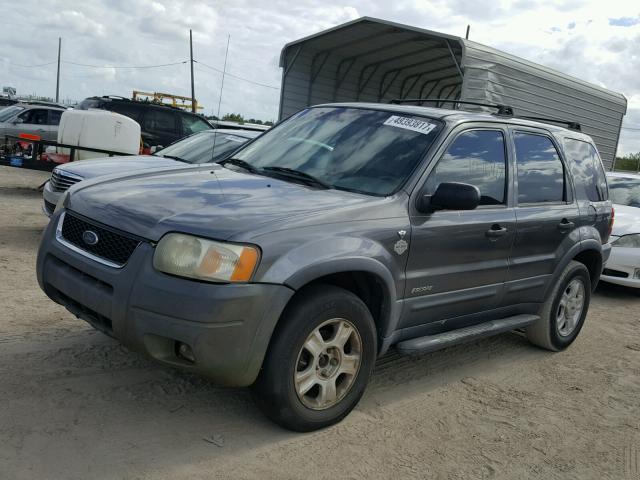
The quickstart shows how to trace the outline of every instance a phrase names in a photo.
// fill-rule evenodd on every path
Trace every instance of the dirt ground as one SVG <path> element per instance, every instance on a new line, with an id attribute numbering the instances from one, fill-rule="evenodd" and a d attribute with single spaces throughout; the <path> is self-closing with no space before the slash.
<path id="1" fill-rule="evenodd" d="M 120 346 L 46 298 L 37 285 L 34 268 L 39 236 L 47 221 L 40 211 L 40 195 L 35 189 L 47 176 L 0 166 L 0 479 L 208 479 L 212 478 L 455 479 L 640 479 L 640 295 L 622 288 L 598 287 L 586 324 L 578 340 L 565 352 L 554 354 L 531 347 L 523 337 L 512 333 L 416 358 L 403 357 L 393 353 L 380 360 L 366 395 L 353 413 L 338 426 L 310 434 L 294 434 L 274 426 L 256 410 L 246 389 L 222 389 L 194 376 L 160 366 Z"/>

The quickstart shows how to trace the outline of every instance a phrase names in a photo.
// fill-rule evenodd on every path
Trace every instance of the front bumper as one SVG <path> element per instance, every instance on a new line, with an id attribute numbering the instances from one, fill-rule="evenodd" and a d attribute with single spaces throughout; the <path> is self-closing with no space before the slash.
<path id="1" fill-rule="evenodd" d="M 604 268 L 601 278 L 604 281 L 615 284 L 631 287 L 640 288 L 640 249 L 636 248 L 612 247 L 611 254 Z"/>
<path id="2" fill-rule="evenodd" d="M 52 189 L 50 181 L 47 181 L 43 188 L 43 203 L 42 207 L 43 213 L 49 217 L 51 217 L 60 198 L 64 192 L 57 192 Z"/>
<path id="3" fill-rule="evenodd" d="M 118 268 L 106 266 L 68 248 L 56 240 L 55 231 L 59 214 L 55 214 L 45 231 L 38 254 L 37 267 L 38 282 L 45 293 L 54 301 L 64 306 L 73 314 L 118 340 L 132 350 L 143 353 L 163 363 L 185 368 L 206 376 L 221 385 L 238 386 L 250 385 L 257 377 L 272 333 L 281 314 L 294 292 L 286 286 L 269 284 L 214 284 L 178 278 L 158 272 L 152 266 L 153 245 L 143 241 L 133 253 L 124 267 Z M 193 364 L 177 354 L 178 341 L 191 346 L 195 359 Z"/>

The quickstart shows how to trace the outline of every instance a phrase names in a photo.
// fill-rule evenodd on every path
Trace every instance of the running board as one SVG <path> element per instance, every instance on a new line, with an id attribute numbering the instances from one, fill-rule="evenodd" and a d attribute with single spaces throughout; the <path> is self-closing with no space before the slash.
<path id="1" fill-rule="evenodd" d="M 539 319 L 540 317 L 536 315 L 527 315 L 523 314 L 496 320 L 489 321 L 469 327 L 462 328 L 433 335 L 425 336 L 399 342 L 396 347 L 400 353 L 409 355 L 426 353 L 431 352 L 451 346 L 491 336 L 505 332 L 525 327 Z"/>

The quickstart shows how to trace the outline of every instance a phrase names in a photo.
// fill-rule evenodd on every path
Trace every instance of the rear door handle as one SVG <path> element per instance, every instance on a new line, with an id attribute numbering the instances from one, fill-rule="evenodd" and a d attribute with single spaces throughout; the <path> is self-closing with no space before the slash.
<path id="1" fill-rule="evenodd" d="M 502 227 L 498 224 L 494 224 L 490 229 L 486 231 L 485 235 L 490 238 L 496 238 L 501 237 L 507 234 L 508 231 L 506 227 Z"/>
<path id="2" fill-rule="evenodd" d="M 558 225 L 559 230 L 563 232 L 569 231 L 575 227 L 575 223 L 567 220 L 568 219 L 563 219 Z"/>

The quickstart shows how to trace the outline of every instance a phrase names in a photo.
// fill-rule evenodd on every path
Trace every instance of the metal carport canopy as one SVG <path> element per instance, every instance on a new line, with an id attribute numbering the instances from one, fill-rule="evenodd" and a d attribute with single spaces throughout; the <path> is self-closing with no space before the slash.
<path id="1" fill-rule="evenodd" d="M 356 101 L 387 102 L 394 98 L 418 98 L 433 97 L 507 104 L 513 106 L 516 114 L 571 120 L 581 124 L 584 132 L 593 138 L 606 165 L 610 167 L 616 151 L 622 119 L 626 111 L 627 99 L 622 95 L 504 52 L 458 37 L 369 17 L 364 17 L 287 44 L 281 52 L 282 81 L 279 118 L 283 119 L 305 107 L 319 103 Z"/>

